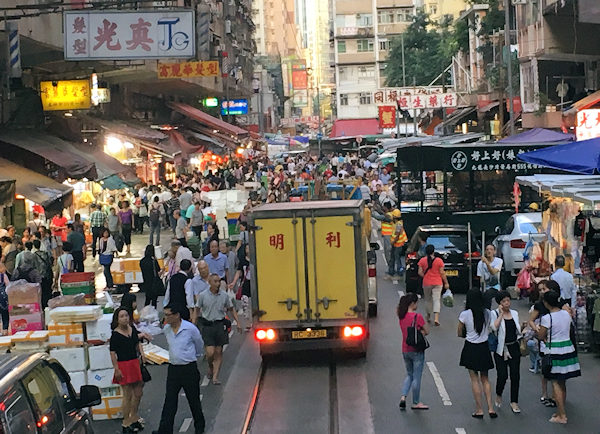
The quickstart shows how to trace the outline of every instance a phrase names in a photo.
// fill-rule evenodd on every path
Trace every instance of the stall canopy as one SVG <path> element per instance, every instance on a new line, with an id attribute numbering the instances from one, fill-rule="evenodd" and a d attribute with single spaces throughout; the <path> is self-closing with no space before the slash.
<path id="1" fill-rule="evenodd" d="M 521 161 L 564 171 L 585 174 L 592 174 L 600 172 L 600 138 L 586 140 L 558 145 L 521 154 L 518 156 Z"/>
<path id="2" fill-rule="evenodd" d="M 40 156 L 53 163 L 64 170 L 66 176 L 71 178 L 78 179 L 86 178 L 91 179 L 96 179 L 97 174 L 95 164 L 92 157 L 83 157 L 77 151 L 74 145 L 59 138 L 45 133 L 32 130 L 5 130 L 0 133 L 0 141 L 29 152 Z M 3 146 L 1 153 L 3 157 L 10 158 L 12 161 L 17 162 L 14 158 L 22 160 L 18 162 L 24 166 L 28 159 L 26 155 L 21 152 L 15 154 L 14 150 Z"/>
<path id="3" fill-rule="evenodd" d="M 520 185 L 530 187 L 538 191 L 538 193 L 545 193 L 557 197 L 566 197 L 590 206 L 594 208 L 600 204 L 600 176 L 582 175 L 545 175 L 540 174 L 529 176 L 517 176 L 516 180 Z"/>
<path id="4" fill-rule="evenodd" d="M 57 182 L 52 179 L 14 163 L 8 160 L 0 158 L 0 172 L 5 174 L 16 180 L 15 193 L 21 195 L 35 203 L 41 205 L 45 208 L 51 207 L 55 202 L 60 202 L 60 209 L 70 204 L 71 198 L 72 187 Z"/>
<path id="5" fill-rule="evenodd" d="M 221 132 L 235 136 L 239 138 L 249 136 L 249 132 L 246 130 L 216 118 L 198 109 L 183 103 L 168 103 L 169 107 L 181 114 L 195 121 Z"/>
<path id="6" fill-rule="evenodd" d="M 0 206 L 12 206 L 13 201 L 15 194 L 15 179 L 0 179 Z M 10 176 L 8 173 L 4 172 L 4 176 Z"/>
<path id="7" fill-rule="evenodd" d="M 336 120 L 333 125 L 331 133 L 329 137 L 331 138 L 338 137 L 348 137 L 378 134 L 382 131 L 379 126 L 379 121 L 376 119 L 345 119 L 343 120 Z"/>
<path id="8" fill-rule="evenodd" d="M 527 143 L 532 144 L 557 144 L 571 142 L 575 140 L 575 136 L 574 135 L 541 128 L 533 128 L 533 129 L 511 136 L 510 136 L 498 141 L 498 143 L 509 144 L 523 144 Z"/>

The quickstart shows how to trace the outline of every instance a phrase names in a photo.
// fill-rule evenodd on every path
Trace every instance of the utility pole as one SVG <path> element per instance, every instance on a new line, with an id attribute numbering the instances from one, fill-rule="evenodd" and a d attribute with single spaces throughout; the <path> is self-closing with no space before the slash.
<path id="1" fill-rule="evenodd" d="M 504 0 L 505 16 L 505 45 L 507 53 L 507 67 L 509 108 L 509 130 L 511 136 L 515 134 L 514 109 L 512 78 L 512 57 L 510 39 L 510 0 Z M 503 106 L 499 108 L 503 111 Z"/>
<path id="2" fill-rule="evenodd" d="M 404 36 L 402 32 L 401 37 L 401 51 L 402 65 L 403 83 L 403 87 L 406 87 L 406 83 L 405 60 L 405 53 Z M 400 128 L 399 123 L 400 125 L 399 117 L 400 115 L 399 110 L 399 106 L 397 110 L 398 114 L 398 118 L 397 135 L 399 139 L 400 132 Z M 405 118 L 405 137 L 408 137 L 408 120 L 409 119 Z"/>

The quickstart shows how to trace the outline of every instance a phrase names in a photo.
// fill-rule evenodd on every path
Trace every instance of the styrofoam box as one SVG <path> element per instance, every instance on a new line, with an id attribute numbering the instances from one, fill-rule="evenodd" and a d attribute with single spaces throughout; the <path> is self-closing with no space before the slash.
<path id="1" fill-rule="evenodd" d="M 85 348 L 81 347 L 74 347 L 70 348 L 50 349 L 50 356 L 58 360 L 63 366 L 67 372 L 85 371 L 87 368 L 87 360 Z"/>
<path id="2" fill-rule="evenodd" d="M 95 321 L 86 322 L 86 334 L 88 342 L 105 342 L 109 340 L 112 334 L 111 325 L 113 314 L 104 314 L 101 318 Z"/>
<path id="3" fill-rule="evenodd" d="M 110 369 L 96 370 L 89 370 L 87 374 L 88 385 L 92 385 L 96 386 L 100 388 L 104 388 L 112 386 L 113 384 L 112 382 L 114 374 L 114 369 Z"/>
<path id="4" fill-rule="evenodd" d="M 79 393 L 81 386 L 87 384 L 87 372 L 85 371 L 78 371 L 76 372 L 69 372 L 69 375 L 71 379 L 71 383 L 76 393 Z"/>
<path id="5" fill-rule="evenodd" d="M 110 354 L 109 345 L 101 345 L 99 346 L 92 346 L 88 347 L 88 354 L 89 364 L 90 370 L 98 370 L 109 369 L 113 367 Z"/>

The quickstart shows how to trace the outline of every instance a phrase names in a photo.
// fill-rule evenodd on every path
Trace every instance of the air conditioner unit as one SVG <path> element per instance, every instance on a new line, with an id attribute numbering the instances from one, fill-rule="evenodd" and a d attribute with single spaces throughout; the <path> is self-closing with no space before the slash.
<path id="1" fill-rule="evenodd" d="M 512 4 L 513 6 L 516 5 L 525 5 L 527 4 L 527 0 L 512 0 Z"/>

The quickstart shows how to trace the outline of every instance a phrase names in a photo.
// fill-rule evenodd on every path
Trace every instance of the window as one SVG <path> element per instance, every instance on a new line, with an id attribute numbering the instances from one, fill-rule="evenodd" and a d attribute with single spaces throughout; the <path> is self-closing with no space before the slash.
<path id="1" fill-rule="evenodd" d="M 52 371 L 49 367 L 41 366 L 36 366 L 23 380 L 23 384 L 31 399 L 37 412 L 36 417 L 37 420 L 42 420 L 43 417 L 47 417 L 47 421 L 42 427 L 42 432 L 49 434 L 57 434 L 63 431 L 62 409 L 59 401 L 62 397 L 56 387 L 55 375 L 52 375 Z"/>
<path id="2" fill-rule="evenodd" d="M 28 402 L 26 395 L 20 386 L 16 385 L 3 397 L 2 402 L 5 407 L 4 415 L 7 429 L 9 434 L 15 434 L 36 432 L 36 422 Z"/>
<path id="3" fill-rule="evenodd" d="M 382 10 L 378 11 L 378 23 L 383 24 L 389 24 L 394 22 L 394 11 L 392 10 Z"/>
<path id="4" fill-rule="evenodd" d="M 338 53 L 346 53 L 346 41 L 338 41 L 337 45 L 338 51 Z"/>
<path id="5" fill-rule="evenodd" d="M 348 104 L 348 95 L 346 94 L 340 94 L 340 105 L 345 106 L 349 105 Z"/>
<path id="6" fill-rule="evenodd" d="M 412 9 L 410 8 L 405 8 L 403 9 L 398 9 L 396 12 L 396 21 L 399 22 L 411 22 L 412 20 Z"/>
<path id="7" fill-rule="evenodd" d="M 346 27 L 346 16 L 344 15 L 336 15 L 336 21 L 335 19 L 336 24 L 336 27 Z"/>
<path id="8" fill-rule="evenodd" d="M 388 40 L 386 39 L 380 39 L 379 42 L 379 50 L 382 51 L 388 51 L 390 48 L 390 44 Z"/>
<path id="9" fill-rule="evenodd" d="M 372 39 L 361 39 L 357 40 L 357 51 L 360 52 L 369 52 L 374 50 L 374 43 Z"/>
<path id="10" fill-rule="evenodd" d="M 360 92 L 360 104 L 363 105 L 371 104 L 371 93 L 366 92 L 362 92 L 361 94 Z"/>
<path id="11" fill-rule="evenodd" d="M 346 81 L 348 78 L 348 73 L 347 68 L 343 67 L 339 67 L 338 72 L 340 82 L 341 81 Z"/>
<path id="12" fill-rule="evenodd" d="M 356 17 L 356 26 L 359 27 L 371 27 L 373 24 L 372 15 L 370 14 L 357 14 Z"/>
<path id="13" fill-rule="evenodd" d="M 363 66 L 358 68 L 358 76 L 359 80 L 364 79 L 372 78 L 375 76 L 375 72 L 374 67 L 370 66 Z"/>
<path id="14" fill-rule="evenodd" d="M 429 8 L 429 11 L 430 15 L 437 15 L 438 9 L 436 4 L 431 4 Z"/>

